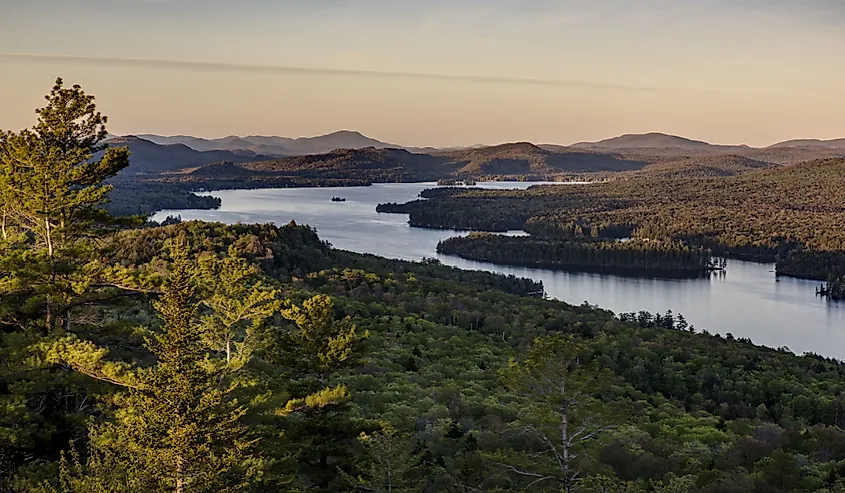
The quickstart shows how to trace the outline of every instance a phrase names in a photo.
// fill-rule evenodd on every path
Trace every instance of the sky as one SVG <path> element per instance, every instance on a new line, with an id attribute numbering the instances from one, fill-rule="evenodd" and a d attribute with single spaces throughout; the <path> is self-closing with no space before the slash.
<path id="1" fill-rule="evenodd" d="M 120 135 L 143 133 L 220 137 L 228 135 L 312 136 L 343 129 L 355 130 L 384 141 L 407 146 L 450 146 L 525 141 L 563 144 L 611 137 L 619 134 L 658 131 L 725 144 L 767 145 L 791 138 L 845 138 L 845 62 L 845 3 L 841 0 L 139 0 L 0 0 L 0 128 L 19 129 L 34 124 L 34 112 L 58 75 L 95 95 L 100 109 L 110 117 L 109 131 Z"/>

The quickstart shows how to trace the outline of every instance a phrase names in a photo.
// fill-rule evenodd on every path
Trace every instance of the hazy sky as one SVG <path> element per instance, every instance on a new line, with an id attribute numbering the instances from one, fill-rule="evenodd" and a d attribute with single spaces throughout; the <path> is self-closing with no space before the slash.
<path id="1" fill-rule="evenodd" d="M 522 140 L 563 144 L 637 132 L 660 131 L 727 144 L 766 145 L 784 139 L 802 137 L 845 138 L 845 0 L 77 0 L 0 0 L 0 128 L 18 129 L 33 124 L 33 112 L 58 75 L 96 95 L 101 109 L 110 116 L 112 133 L 188 134 L 209 137 L 252 134 L 305 136 L 352 128 L 379 139 L 405 145 L 462 145 Z"/>

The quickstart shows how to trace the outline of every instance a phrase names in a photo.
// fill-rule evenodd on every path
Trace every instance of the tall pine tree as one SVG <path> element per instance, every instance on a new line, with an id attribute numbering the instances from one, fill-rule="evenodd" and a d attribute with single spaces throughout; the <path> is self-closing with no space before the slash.
<path id="1" fill-rule="evenodd" d="M 199 304 L 192 281 L 193 269 L 185 254 L 177 252 L 161 297 L 154 305 L 163 323 L 163 327 L 147 338 L 145 345 L 155 358 L 155 363 L 151 368 L 106 361 L 107 350 L 69 336 L 51 347 L 48 353 L 52 363 L 63 362 L 96 379 L 115 384 L 123 389 L 109 398 L 114 407 L 111 419 L 91 429 L 91 447 L 101 456 L 116 458 L 111 470 L 138 471 L 143 475 L 141 491 L 209 492 L 240 491 L 248 487 L 257 472 L 257 460 L 251 452 L 254 441 L 248 438 L 248 430 L 241 421 L 247 410 L 235 397 L 236 389 L 221 378 L 221 368 L 208 362 L 209 350 L 205 343 L 206 327 L 201 324 L 197 312 Z M 80 491 L 97 479 L 83 474 L 79 480 Z"/>
<path id="2" fill-rule="evenodd" d="M 26 295 L 27 302 L 15 317 L 6 316 L 6 323 L 21 323 L 21 317 L 34 316 L 43 317 L 45 332 L 51 331 L 59 318 L 66 329 L 70 322 L 70 310 L 74 299 L 86 292 L 92 283 L 90 273 L 85 273 L 85 265 L 95 256 L 91 244 L 83 241 L 98 232 L 98 225 L 111 220 L 101 207 L 112 187 L 105 182 L 129 164 L 129 151 L 124 148 L 108 148 L 105 143 L 107 118 L 97 111 L 93 96 L 87 94 L 77 85 L 67 89 L 59 78 L 55 85 L 46 97 L 47 105 L 37 110 L 38 120 L 34 128 L 16 132 L 7 132 L 0 136 L 0 198 L 3 202 L 2 217 L 2 234 L 6 242 L 16 241 L 3 246 L 15 253 L 14 261 L 0 276 L 0 296 Z M 13 231 L 24 233 L 12 238 Z"/>

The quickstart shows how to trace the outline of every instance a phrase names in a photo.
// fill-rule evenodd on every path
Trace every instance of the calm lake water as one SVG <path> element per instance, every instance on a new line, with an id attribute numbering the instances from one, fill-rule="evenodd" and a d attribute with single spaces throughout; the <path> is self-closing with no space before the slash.
<path id="1" fill-rule="evenodd" d="M 729 260 L 726 275 L 714 275 L 710 279 L 680 280 L 639 279 L 605 275 L 558 272 L 549 270 L 502 266 L 440 255 L 435 252 L 437 242 L 460 232 L 410 228 L 406 215 L 377 214 L 374 207 L 381 202 L 403 202 L 414 199 L 422 189 L 433 187 L 433 183 L 379 184 L 367 187 L 243 190 L 219 191 L 210 194 L 222 198 L 222 207 L 218 210 L 162 211 L 153 218 L 160 221 L 169 215 L 179 215 L 185 220 L 201 219 L 206 221 L 285 224 L 292 220 L 315 227 L 321 237 L 337 248 L 405 260 L 420 260 L 426 257 L 435 257 L 445 264 L 467 269 L 485 270 L 541 280 L 549 297 L 576 304 L 586 301 L 618 313 L 643 310 L 662 313 L 669 309 L 684 316 L 700 330 L 749 338 L 756 343 L 772 347 L 786 346 L 798 354 L 809 351 L 845 360 L 845 304 L 828 302 L 814 295 L 818 282 L 786 278 L 775 279 L 774 265 Z M 478 184 L 490 188 L 524 188 L 535 183 L 497 182 Z M 330 202 L 333 196 L 346 197 L 346 202 Z"/>

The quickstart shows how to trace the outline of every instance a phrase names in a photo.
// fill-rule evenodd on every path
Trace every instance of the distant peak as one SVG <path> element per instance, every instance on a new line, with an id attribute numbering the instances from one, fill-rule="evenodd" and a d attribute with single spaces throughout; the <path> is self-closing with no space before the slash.
<path id="1" fill-rule="evenodd" d="M 346 136 L 365 137 L 363 134 L 358 131 L 348 130 L 340 130 L 324 135 L 327 136 Z"/>

